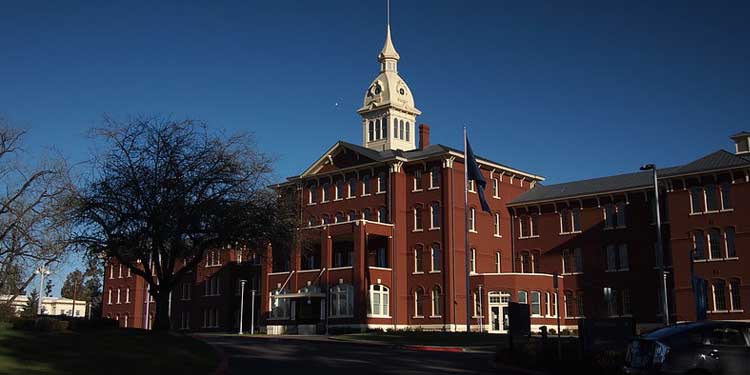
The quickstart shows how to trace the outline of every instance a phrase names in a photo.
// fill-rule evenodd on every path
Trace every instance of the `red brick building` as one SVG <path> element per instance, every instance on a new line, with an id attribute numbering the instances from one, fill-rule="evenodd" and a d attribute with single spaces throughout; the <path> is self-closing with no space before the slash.
<path id="1" fill-rule="evenodd" d="M 337 328 L 416 328 L 450 330 L 466 330 L 466 257 L 468 249 L 471 328 L 504 333 L 508 301 L 529 303 L 533 326 L 556 325 L 558 310 L 564 328 L 576 328 L 579 318 L 630 316 L 643 328 L 662 323 L 661 266 L 666 266 L 670 322 L 696 319 L 693 275 L 706 279 L 710 319 L 750 320 L 741 303 L 750 300 L 750 267 L 747 263 L 750 225 L 750 153 L 747 146 L 750 133 L 736 134 L 736 153 L 719 151 L 687 164 L 658 170 L 665 256 L 657 250 L 652 171 L 647 171 L 546 186 L 542 177 L 479 157 L 478 162 L 488 185 L 486 195 L 492 213 L 482 211 L 475 189 L 469 184 L 469 216 L 465 221 L 463 152 L 438 144 L 431 144 L 428 125 L 416 126 L 419 113 L 409 88 L 397 72 L 399 57 L 392 43 L 388 27 L 385 45 L 379 56 L 380 72 L 370 85 L 358 113 L 362 116 L 362 146 L 339 141 L 301 173 L 276 186 L 282 194 L 291 194 L 300 206 L 298 235 L 290 253 L 268 248 L 261 254 L 244 254 L 230 248 L 210 253 L 173 296 L 171 311 L 175 328 L 233 330 L 239 323 L 239 279 L 253 280 L 248 289 L 258 289 L 255 317 L 269 333 L 324 331 Z M 138 278 L 105 278 L 105 316 L 127 318 L 130 326 L 141 327 L 145 317 L 145 287 Z M 131 287 L 131 303 L 108 303 L 107 294 Z M 553 287 L 553 273 L 559 273 L 559 293 Z M 467 224 L 469 247 L 465 245 Z"/>

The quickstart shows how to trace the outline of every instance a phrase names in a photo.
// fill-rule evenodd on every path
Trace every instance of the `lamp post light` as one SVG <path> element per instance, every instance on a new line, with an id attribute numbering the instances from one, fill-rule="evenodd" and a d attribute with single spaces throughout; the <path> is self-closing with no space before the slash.
<path id="1" fill-rule="evenodd" d="M 655 164 L 645 164 L 639 169 L 644 170 L 652 170 L 653 174 L 653 183 L 655 199 L 655 208 L 657 239 L 657 247 L 656 251 L 660 258 L 660 262 L 659 266 L 660 272 L 660 279 L 662 291 L 662 300 L 665 326 L 669 326 L 669 316 L 667 284 L 667 273 L 665 265 L 665 254 L 663 249 L 661 223 L 659 194 L 657 170 Z"/>
<path id="2" fill-rule="evenodd" d="M 37 309 L 37 315 L 41 315 L 42 313 L 43 290 L 45 276 L 47 276 L 51 274 L 49 267 L 44 265 L 37 268 L 33 273 L 40 275 L 40 279 L 39 298 Z"/>
<path id="3" fill-rule="evenodd" d="M 244 280 L 240 280 L 241 292 L 240 310 L 239 323 L 239 335 L 243 335 L 243 328 L 244 306 L 244 291 L 245 285 L 247 281 L 243 279 Z"/>

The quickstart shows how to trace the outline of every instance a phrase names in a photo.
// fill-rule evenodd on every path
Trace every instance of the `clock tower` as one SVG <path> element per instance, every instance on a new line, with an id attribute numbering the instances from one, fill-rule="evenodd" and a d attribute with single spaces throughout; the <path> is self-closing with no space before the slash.
<path id="1" fill-rule="evenodd" d="M 398 73 L 398 62 L 400 57 L 393 44 L 391 37 L 390 25 L 388 21 L 387 25 L 385 43 L 378 57 L 380 65 L 380 73 L 372 82 L 366 91 L 362 107 L 356 111 L 362 116 L 363 146 L 379 151 L 392 150 L 400 150 L 407 151 L 416 149 L 416 117 L 422 113 L 415 106 L 413 97 L 410 89 Z"/>

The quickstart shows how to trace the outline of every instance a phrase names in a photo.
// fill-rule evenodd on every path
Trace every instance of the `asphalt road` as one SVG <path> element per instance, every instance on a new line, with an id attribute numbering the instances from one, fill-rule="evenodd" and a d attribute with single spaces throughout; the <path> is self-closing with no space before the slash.
<path id="1" fill-rule="evenodd" d="M 268 373 L 273 374 L 345 374 L 349 375 L 384 374 L 522 374 L 511 370 L 497 369 L 491 363 L 492 353 L 459 353 L 414 351 L 390 347 L 336 342 L 321 338 L 315 339 L 222 336 L 202 335 L 201 338 L 221 348 L 228 357 L 228 374 Z"/>

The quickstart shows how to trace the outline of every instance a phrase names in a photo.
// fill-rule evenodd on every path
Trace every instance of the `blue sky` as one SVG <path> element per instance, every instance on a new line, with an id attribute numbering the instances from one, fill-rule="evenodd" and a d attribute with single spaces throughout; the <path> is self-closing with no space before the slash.
<path id="1" fill-rule="evenodd" d="M 418 122 L 431 124 L 433 141 L 460 148 L 462 125 L 468 125 L 475 152 L 495 161 L 544 176 L 552 183 L 633 171 L 647 161 L 663 166 L 680 164 L 732 144 L 726 136 L 750 128 L 750 4 L 746 2 L 494 1 L 393 0 L 391 19 L 394 43 L 401 56 L 399 68 L 423 113 Z M 0 18 L 0 114 L 29 132 L 27 148 L 32 155 L 53 146 L 74 162 L 85 160 L 91 147 L 86 130 L 101 123 L 101 115 L 160 114 L 204 120 L 213 128 L 254 133 L 261 148 L 276 157 L 275 170 L 278 179 L 297 174 L 339 139 L 360 143 L 360 121 L 355 111 L 361 104 L 365 90 L 378 71 L 376 57 L 384 41 L 385 1 L 307 1 L 277 0 L 265 1 L 186 3 L 180 2 L 16 2 L 3 5 Z"/>

